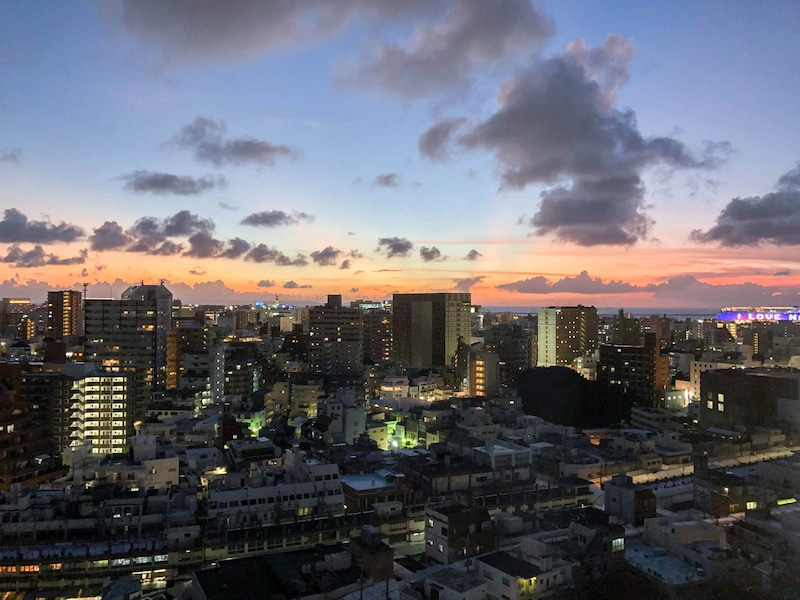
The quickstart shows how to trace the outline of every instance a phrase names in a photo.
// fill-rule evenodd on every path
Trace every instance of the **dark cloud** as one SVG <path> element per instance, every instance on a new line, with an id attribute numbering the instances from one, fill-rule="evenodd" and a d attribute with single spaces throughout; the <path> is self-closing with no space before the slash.
<path id="1" fill-rule="evenodd" d="M 268 288 L 273 287 L 276 285 L 274 281 L 268 280 L 260 280 L 257 284 L 258 287 Z"/>
<path id="2" fill-rule="evenodd" d="M 527 0 L 455 0 L 449 3 L 443 16 L 433 22 L 417 26 L 412 37 L 403 45 L 391 43 L 367 46 L 368 50 L 357 59 L 346 63 L 340 70 L 339 79 L 348 84 L 406 98 L 417 98 L 467 84 L 474 73 L 483 70 L 504 59 L 527 55 L 553 33 L 554 27 L 550 20 Z"/>
<path id="3" fill-rule="evenodd" d="M 378 25 L 409 16 L 439 15 L 444 4 L 443 0 L 407 0 L 403 2 L 374 2 L 370 0 L 354 0 L 327 2 L 312 2 L 305 0 L 281 2 L 255 2 L 248 0 L 228 0 L 222 5 L 212 2 L 195 2 L 191 0 L 176 0 L 170 7 L 157 0 L 127 0 L 123 3 L 122 24 L 128 33 L 138 38 L 149 48 L 157 51 L 162 61 L 167 63 L 184 62 L 252 59 L 269 52 L 296 46 L 318 43 L 338 34 L 355 19 Z"/>
<path id="4" fill-rule="evenodd" d="M 339 268 L 342 270 L 350 269 L 351 267 L 351 262 L 349 259 L 345 259 L 341 264 Z"/>
<path id="5" fill-rule="evenodd" d="M 201 276 L 207 274 L 207 271 L 200 269 L 192 269 L 188 271 L 190 272 L 189 273 L 196 276 Z"/>
<path id="6" fill-rule="evenodd" d="M 426 262 L 438 260 L 445 260 L 447 257 L 443 257 L 439 249 L 435 247 L 430 247 L 422 246 L 419 251 L 420 257 Z"/>
<path id="7" fill-rule="evenodd" d="M 397 188 L 400 186 L 400 176 L 396 173 L 379 174 L 373 180 L 371 185 L 374 187 Z"/>
<path id="8" fill-rule="evenodd" d="M 291 258 L 280 252 L 274 262 L 276 266 L 297 266 L 302 267 L 308 265 L 308 261 L 305 255 L 301 254 L 297 254 L 295 258 Z"/>
<path id="9" fill-rule="evenodd" d="M 380 238 L 378 244 L 377 252 L 385 252 L 387 258 L 392 258 L 397 256 L 401 257 L 405 257 L 409 256 L 413 248 L 413 244 L 405 238 L 392 237 L 390 238 Z"/>
<path id="10" fill-rule="evenodd" d="M 188 241 L 189 245 L 189 249 L 183 255 L 198 258 L 208 258 L 215 257 L 220 254 L 224 246 L 223 242 L 215 238 L 209 233 L 201 231 L 196 233 L 190 237 Z"/>
<path id="11" fill-rule="evenodd" d="M 289 281 L 285 283 L 284 282 L 283 288 L 288 289 L 310 289 L 312 286 L 308 284 L 302 285 L 299 284 L 293 281 Z"/>
<path id="12" fill-rule="evenodd" d="M 359 288 L 355 287 L 354 287 L 350 289 L 351 294 L 352 293 L 356 293 L 360 291 Z"/>
<path id="13" fill-rule="evenodd" d="M 0 150 L 0 162 L 9 162 L 20 163 L 21 161 L 22 150 L 18 148 L 10 148 L 12 149 Z"/>
<path id="14" fill-rule="evenodd" d="M 179 195 L 183 196 L 198 195 L 208 190 L 225 186 L 227 182 L 224 176 L 208 176 L 197 178 L 190 176 L 182 176 L 166 173 L 142 171 L 136 171 L 130 174 L 120 177 L 120 179 L 126 180 L 125 189 L 136 193 L 150 193 L 158 195 Z"/>
<path id="15" fill-rule="evenodd" d="M 363 254 L 356 249 L 352 249 L 349 253 L 350 258 L 357 259 L 363 258 Z"/>
<path id="16" fill-rule="evenodd" d="M 73 257 L 61 258 L 51 253 L 47 253 L 42 246 L 38 245 L 29 250 L 24 250 L 17 244 L 9 247 L 6 256 L 0 258 L 0 262 L 7 263 L 12 263 L 15 268 L 31 268 L 48 266 L 80 265 L 85 263 L 89 252 L 85 249 L 81 249 L 78 256 Z"/>
<path id="17" fill-rule="evenodd" d="M 418 143 L 418 148 L 421 155 L 432 160 L 444 160 L 447 156 L 448 145 L 453 137 L 457 132 L 466 122 L 466 118 L 450 118 L 446 119 L 440 119 L 421 136 Z"/>
<path id="18" fill-rule="evenodd" d="M 25 214 L 14 208 L 4 209 L 4 215 L 0 223 L 0 243 L 37 243 L 72 242 L 83 236 L 85 232 L 80 227 L 62 222 L 55 224 L 50 223 L 49 220 L 37 221 L 30 221 Z"/>
<path id="19" fill-rule="evenodd" d="M 735 198 L 728 203 L 716 219 L 716 224 L 707 231 L 695 230 L 689 235 L 692 240 L 703 243 L 716 242 L 723 246 L 754 246 L 764 242 L 769 242 L 779 246 L 788 245 L 800 245 L 800 162 L 796 167 L 780 177 L 774 192 L 759 196 L 744 198 Z"/>
<path id="20" fill-rule="evenodd" d="M 477 260 L 478 259 L 483 256 L 480 252 L 475 249 L 471 249 L 464 258 L 464 260 L 473 261 Z"/>
<path id="21" fill-rule="evenodd" d="M 774 276 L 791 276 L 791 271 L 787 270 L 781 270 L 774 273 Z"/>
<path id="22" fill-rule="evenodd" d="M 401 272 L 404 270 L 400 269 L 380 269 L 375 271 L 376 272 L 382 273 L 383 272 Z"/>
<path id="23" fill-rule="evenodd" d="M 558 239 L 586 246 L 601 244 L 628 245 L 646 237 L 651 223 L 645 212 L 642 176 L 644 170 L 659 165 L 669 169 L 713 169 L 731 152 L 728 143 L 706 143 L 698 156 L 679 141 L 668 137 L 644 137 L 639 131 L 634 111 L 615 108 L 617 87 L 627 81 L 629 64 L 634 52 L 630 41 L 611 35 L 599 48 L 590 48 L 581 40 L 572 43 L 565 53 L 546 60 L 536 60 L 513 79 L 503 84 L 497 95 L 497 109 L 488 119 L 470 125 L 453 143 L 467 150 L 482 149 L 493 153 L 502 187 L 521 189 L 533 184 L 553 185 L 542 193 L 539 209 L 529 221 L 537 235 L 553 235 Z M 444 152 L 437 144 L 431 144 L 434 154 Z"/>
<path id="24" fill-rule="evenodd" d="M 228 240 L 226 248 L 218 254 L 218 258 L 236 259 L 242 256 L 249 251 L 251 246 L 250 243 L 240 238 L 236 238 Z"/>
<path id="25" fill-rule="evenodd" d="M 222 201 L 218 203 L 219 207 L 225 210 L 233 211 L 238 210 L 238 207 Z"/>
<path id="26" fill-rule="evenodd" d="M 280 251 L 270 247 L 262 243 L 252 247 L 246 255 L 244 260 L 252 261 L 258 263 L 272 262 L 277 266 L 305 266 L 309 263 L 304 255 L 298 254 L 293 260 Z"/>
<path id="27" fill-rule="evenodd" d="M 274 165 L 279 158 L 295 159 L 301 156 L 300 150 L 281 144 L 274 144 L 251 137 L 233 138 L 223 137 L 227 129 L 224 122 L 198 116 L 194 121 L 180 130 L 178 134 L 171 139 L 170 143 L 182 149 L 191 150 L 198 161 L 209 162 L 218 167 L 229 165 L 236 166 L 246 164 Z"/>
<path id="28" fill-rule="evenodd" d="M 254 226 L 267 227 L 278 227 L 296 224 L 302 221 L 311 222 L 316 218 L 314 216 L 303 212 L 299 212 L 287 213 L 281 210 L 272 210 L 270 211 L 264 211 L 250 214 L 241 221 L 241 224 Z"/>
<path id="29" fill-rule="evenodd" d="M 131 242 L 131 238 L 125 234 L 122 227 L 115 221 L 106 221 L 99 227 L 94 229 L 92 234 L 88 238 L 90 244 L 90 248 L 95 251 L 103 251 L 123 248 Z"/>
<path id="30" fill-rule="evenodd" d="M 465 293 L 470 292 L 471 288 L 485 279 L 485 276 L 476 276 L 476 277 L 461 279 L 455 281 L 455 288 L 458 292 Z"/>
<path id="31" fill-rule="evenodd" d="M 164 219 L 149 216 L 140 218 L 127 230 L 126 234 L 132 241 L 125 251 L 161 255 L 173 255 L 182 252 L 183 245 L 168 238 L 181 237 L 194 237 L 194 243 L 190 243 L 190 248 L 186 254 L 190 256 L 200 256 L 208 252 L 208 245 L 213 238 L 211 234 L 215 228 L 215 224 L 209 219 L 205 219 L 187 210 L 182 210 Z M 107 228 L 110 239 L 114 239 L 117 233 L 115 221 Z"/>
<path id="32" fill-rule="evenodd" d="M 82 277 L 86 277 L 89 275 L 89 271 L 85 268 L 83 268 L 80 273 Z"/>
<path id="33" fill-rule="evenodd" d="M 538 294 L 566 293 L 583 294 L 613 294 L 643 291 L 645 288 L 621 281 L 604 281 L 600 278 L 593 278 L 585 270 L 573 277 L 567 276 L 559 280 L 553 281 L 542 276 L 535 277 L 505 284 L 498 285 L 497 288 L 514 292 Z"/>
<path id="34" fill-rule="evenodd" d="M 311 258 L 316 263 L 323 266 L 334 266 L 339 262 L 339 258 L 343 251 L 328 245 L 327 247 L 320 251 L 315 251 L 311 252 Z"/>

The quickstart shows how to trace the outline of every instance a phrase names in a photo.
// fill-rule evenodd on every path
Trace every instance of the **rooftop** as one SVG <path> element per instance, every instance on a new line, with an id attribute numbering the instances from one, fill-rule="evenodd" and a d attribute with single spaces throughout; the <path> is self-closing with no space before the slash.
<path id="1" fill-rule="evenodd" d="M 504 551 L 499 551 L 480 557 L 480 561 L 501 571 L 517 578 L 530 579 L 538 576 L 541 572 L 539 568 L 532 564 L 526 561 L 516 557 Z"/>

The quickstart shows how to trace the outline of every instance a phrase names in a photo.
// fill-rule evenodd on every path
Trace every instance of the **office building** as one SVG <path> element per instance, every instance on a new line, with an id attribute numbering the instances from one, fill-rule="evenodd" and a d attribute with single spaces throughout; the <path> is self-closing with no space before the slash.
<path id="1" fill-rule="evenodd" d="M 428 294 L 394 294 L 393 299 L 393 350 L 395 362 L 408 367 L 440 367 L 452 365 L 458 350 L 460 339 L 469 342 L 471 331 L 471 293 L 430 293 Z"/>
<path id="2" fill-rule="evenodd" d="M 47 295 L 47 335 L 58 341 L 68 337 L 81 335 L 83 323 L 82 314 L 82 297 L 80 292 L 68 290 L 62 291 L 49 291 Z"/>
<path id="3" fill-rule="evenodd" d="M 538 366 L 543 367 L 556 366 L 569 367 L 575 358 L 591 354 L 596 350 L 598 342 L 598 316 L 596 307 L 577 306 L 573 307 L 551 307 L 538 309 Z"/>
<path id="4" fill-rule="evenodd" d="M 382 309 L 371 309 L 364 311 L 362 315 L 363 327 L 363 344 L 365 360 L 371 363 L 382 364 L 390 361 L 392 354 L 392 312 Z"/>
<path id="5" fill-rule="evenodd" d="M 166 371 L 166 389 L 173 389 L 182 387 L 181 382 L 183 371 L 183 357 L 187 352 L 200 353 L 208 350 L 210 337 L 210 332 L 205 326 L 194 319 L 181 319 L 173 319 L 173 325 L 169 330 L 167 336 Z"/>

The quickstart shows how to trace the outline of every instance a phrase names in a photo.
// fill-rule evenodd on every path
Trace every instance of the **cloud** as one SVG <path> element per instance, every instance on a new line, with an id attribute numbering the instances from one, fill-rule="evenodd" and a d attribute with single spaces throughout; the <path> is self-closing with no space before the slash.
<path id="1" fill-rule="evenodd" d="M 448 3 L 443 16 L 433 22 L 417 25 L 411 38 L 403 44 L 387 43 L 367 43 L 366 50 L 356 59 L 345 63 L 339 71 L 339 79 L 346 84 L 411 99 L 437 93 L 467 84 L 475 73 L 486 69 L 499 62 L 528 54 L 554 33 L 553 23 L 528 0 L 455 0 Z"/>
<path id="2" fill-rule="evenodd" d="M 259 263 L 272 262 L 277 266 L 305 266 L 309 263 L 304 255 L 298 254 L 293 260 L 280 251 L 270 247 L 262 243 L 252 247 L 245 257 L 245 260 Z"/>
<path id="3" fill-rule="evenodd" d="M 496 288 L 514 292 L 538 294 L 566 293 L 581 294 L 612 294 L 636 292 L 645 290 L 645 288 L 621 281 L 604 281 L 600 278 L 592 278 L 587 271 L 583 271 L 574 277 L 567 276 L 559 280 L 553 281 L 542 276 L 534 277 L 510 283 L 498 285 Z"/>
<path id="4" fill-rule="evenodd" d="M 464 258 L 464 260 L 473 261 L 477 260 L 478 259 L 483 256 L 480 252 L 475 249 L 471 249 Z"/>
<path id="5" fill-rule="evenodd" d="M 440 156 L 447 140 L 465 150 L 481 149 L 493 154 L 502 188 L 523 189 L 529 185 L 549 185 L 541 194 L 538 210 L 528 222 L 539 236 L 548 235 L 583 246 L 607 245 L 629 245 L 647 237 L 651 221 L 645 212 L 642 174 L 646 169 L 661 166 L 671 169 L 715 169 L 731 150 L 727 142 L 707 143 L 697 156 L 678 140 L 668 137 L 645 137 L 640 133 L 634 111 L 614 108 L 618 87 L 627 81 L 629 63 L 635 53 L 631 42 L 618 36 L 610 36 L 600 47 L 591 48 L 581 40 L 574 41 L 564 53 L 545 60 L 535 60 L 515 77 L 501 86 L 496 98 L 497 109 L 488 119 L 469 124 L 457 138 L 450 132 L 439 145 L 430 143 L 429 155 Z M 421 139 L 432 136 L 439 124 L 435 124 Z"/>
<path id="6" fill-rule="evenodd" d="M 350 259 L 345 259 L 341 264 L 339 268 L 342 270 L 350 269 L 351 267 L 351 263 Z"/>
<path id="7" fill-rule="evenodd" d="M 374 187 L 397 188 L 400 186 L 400 176 L 396 173 L 389 173 L 377 175 L 371 184 Z"/>
<path id="8" fill-rule="evenodd" d="M 131 238 L 125 234 L 122 227 L 115 221 L 106 221 L 99 227 L 94 229 L 92 234 L 88 238 L 90 244 L 90 248 L 95 251 L 101 251 L 118 249 L 122 248 L 131 242 Z"/>
<path id="9" fill-rule="evenodd" d="M 89 252 L 85 248 L 80 251 L 78 256 L 61 258 L 51 253 L 47 253 L 40 244 L 35 246 L 30 250 L 24 250 L 17 244 L 9 247 L 6 256 L 0 258 L 0 262 L 7 263 L 12 263 L 15 268 L 31 268 L 48 266 L 80 265 L 85 263 Z"/>
<path id="10" fill-rule="evenodd" d="M 286 281 L 288 282 L 284 283 L 283 288 L 288 289 L 308 289 L 312 288 L 312 286 L 307 284 L 303 285 L 301 285 L 293 281 Z"/>
<path id="11" fill-rule="evenodd" d="M 350 289 L 351 294 L 352 293 L 356 293 L 360 291 L 359 288 L 355 287 L 354 287 Z"/>
<path id="12" fill-rule="evenodd" d="M 84 230 L 77 226 L 63 222 L 52 224 L 46 219 L 42 221 L 29 221 L 26 215 L 14 208 L 4 209 L 3 218 L 0 222 L 0 243 L 34 243 L 71 242 L 76 240 L 84 235 Z"/>
<path id="13" fill-rule="evenodd" d="M 214 238 L 211 234 L 204 231 L 201 231 L 196 233 L 189 238 L 189 248 L 183 255 L 198 258 L 209 258 L 217 256 L 222 250 L 224 246 L 223 242 Z"/>
<path id="14" fill-rule="evenodd" d="M 251 246 L 249 242 L 248 242 L 239 237 L 228 240 L 226 248 L 218 254 L 218 258 L 234 259 L 239 258 L 249 251 Z"/>
<path id="15" fill-rule="evenodd" d="M 270 211 L 264 211 L 250 214 L 241 221 L 241 224 L 253 226 L 268 227 L 281 227 L 296 224 L 302 221 L 309 222 L 313 222 L 315 217 L 303 212 L 294 212 L 290 214 L 280 210 L 272 210 Z"/>
<path id="16" fill-rule="evenodd" d="M 20 163 L 21 161 L 22 150 L 19 148 L 9 148 L 11 149 L 0 150 L 0 162 L 9 162 Z"/>
<path id="17" fill-rule="evenodd" d="M 716 224 L 707 231 L 695 230 L 689 235 L 691 240 L 703 243 L 716 242 L 723 246 L 735 247 L 740 246 L 755 246 L 765 241 L 779 246 L 790 245 L 800 245 L 800 162 L 796 167 L 780 177 L 774 191 L 761 196 L 732 199 L 723 209 L 716 220 Z"/>
<path id="18" fill-rule="evenodd" d="M 217 242 L 210 234 L 215 228 L 214 222 L 209 219 L 202 218 L 187 210 L 182 210 L 164 219 L 153 217 L 143 217 L 137 220 L 125 233 L 131 240 L 131 244 L 124 249 L 129 252 L 138 252 L 156 255 L 174 255 L 183 251 L 183 245 L 168 238 L 185 237 L 193 238 L 194 242 L 190 242 L 189 256 L 201 256 L 207 252 L 210 243 Z M 114 223 L 107 229 L 110 237 L 114 237 L 116 230 Z"/>
<path id="19" fill-rule="evenodd" d="M 258 287 L 268 288 L 273 287 L 276 285 L 274 281 L 268 280 L 260 280 L 257 284 Z"/>
<path id="20" fill-rule="evenodd" d="M 213 2 L 195 2 L 191 0 L 178 0 L 169 7 L 158 0 L 124 0 L 121 23 L 127 33 L 139 39 L 147 48 L 155 51 L 163 63 L 172 63 L 232 60 L 249 60 L 271 52 L 299 46 L 306 46 L 328 40 L 341 32 L 352 22 L 357 19 L 370 25 L 369 30 L 402 18 L 438 16 L 446 2 L 439 0 L 407 0 L 403 2 L 374 2 L 370 0 L 348 0 L 344 2 L 311 2 L 307 1 L 275 2 L 253 2 L 249 0 L 227 0 L 223 6 Z"/>
<path id="21" fill-rule="evenodd" d="M 397 256 L 401 257 L 405 257 L 409 256 L 413 248 L 413 244 L 405 238 L 392 237 L 390 238 L 380 238 L 378 244 L 377 252 L 385 251 L 387 258 L 392 258 Z"/>
<path id="22" fill-rule="evenodd" d="M 333 266 L 337 264 L 339 257 L 343 251 L 331 246 L 328 246 L 320 251 L 315 251 L 311 252 L 311 258 L 316 263 L 323 266 Z"/>
<path id="23" fill-rule="evenodd" d="M 208 273 L 204 270 L 200 269 L 193 269 L 189 270 L 189 273 L 193 275 L 200 276 L 207 274 Z"/>
<path id="24" fill-rule="evenodd" d="M 224 176 L 208 176 L 197 178 L 190 176 L 182 176 L 166 173 L 143 171 L 136 171 L 130 174 L 121 176 L 120 179 L 126 180 L 125 189 L 136 193 L 150 193 L 158 195 L 179 195 L 183 196 L 198 195 L 208 190 L 225 186 L 227 182 Z"/>
<path id="25" fill-rule="evenodd" d="M 230 211 L 235 211 L 239 208 L 226 202 L 220 201 L 218 204 L 220 208 Z"/>
<path id="26" fill-rule="evenodd" d="M 251 137 L 233 138 L 224 138 L 227 128 L 224 122 L 197 116 L 194 121 L 184 127 L 168 142 L 181 149 L 187 149 L 192 151 L 196 160 L 211 163 L 218 167 L 226 165 L 240 166 L 248 163 L 272 166 L 280 158 L 296 159 L 302 154 L 299 149 L 280 144 L 274 144 Z"/>
<path id="27" fill-rule="evenodd" d="M 426 158 L 436 161 L 441 161 L 448 157 L 448 145 L 453 137 L 457 132 L 467 121 L 465 118 L 445 118 L 438 121 L 425 132 L 420 138 L 418 142 L 418 148 L 421 155 Z"/>
<path id="28" fill-rule="evenodd" d="M 477 276 L 475 277 L 455 280 L 455 288 L 458 292 L 465 293 L 470 292 L 471 288 L 485 279 L 485 276 Z"/>
<path id="29" fill-rule="evenodd" d="M 428 247 L 424 246 L 420 248 L 419 253 L 424 262 L 428 262 L 438 260 L 445 260 L 447 257 L 443 257 L 439 249 L 435 247 Z"/>
<path id="30" fill-rule="evenodd" d="M 791 276 L 791 271 L 789 270 L 781 270 L 774 273 L 774 276 Z"/>

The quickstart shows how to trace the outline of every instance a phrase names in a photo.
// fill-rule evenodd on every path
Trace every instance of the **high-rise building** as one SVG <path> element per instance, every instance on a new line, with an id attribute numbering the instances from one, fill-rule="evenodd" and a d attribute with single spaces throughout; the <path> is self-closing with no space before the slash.
<path id="1" fill-rule="evenodd" d="M 604 385 L 610 386 L 620 390 L 638 405 L 649 406 L 656 406 L 660 397 L 669 384 L 669 357 L 661 355 L 659 338 L 655 333 L 647 332 L 645 336 L 645 345 L 600 345 L 597 367 L 597 381 Z"/>
<path id="2" fill-rule="evenodd" d="M 152 302 L 133 300 L 90 300 L 85 301 L 85 361 L 107 372 L 131 373 L 134 399 L 131 407 L 138 418 L 143 416 L 153 396 L 157 361 L 156 312 Z"/>
<path id="3" fill-rule="evenodd" d="M 69 290 L 49 291 L 47 297 L 47 335 L 57 340 L 63 339 L 68 337 L 81 335 L 83 323 L 81 306 L 82 302 L 81 292 Z"/>
<path id="4" fill-rule="evenodd" d="M 484 332 L 485 346 L 486 350 L 494 352 L 499 356 L 499 385 L 513 385 L 518 373 L 533 366 L 532 357 L 532 337 L 529 331 L 524 329 L 518 325 L 495 325 Z"/>
<path id="5" fill-rule="evenodd" d="M 183 371 L 183 355 L 188 352 L 202 352 L 208 350 L 210 339 L 210 332 L 203 324 L 194 319 L 173 319 L 173 325 L 168 332 L 167 338 L 166 375 L 166 390 L 181 387 L 181 379 Z"/>
<path id="6" fill-rule="evenodd" d="M 380 309 L 364 311 L 362 316 L 364 331 L 363 337 L 364 355 L 365 359 L 371 362 L 378 364 L 389 362 L 391 359 L 392 347 L 392 315 L 391 311 Z"/>
<path id="7" fill-rule="evenodd" d="M 74 379 L 67 374 L 56 372 L 38 372 L 34 373 L 23 371 L 20 393 L 22 398 L 27 404 L 32 417 L 37 423 L 40 435 L 47 438 L 50 445 L 49 454 L 57 456 L 70 444 L 70 413 L 72 405 L 73 384 Z"/>
<path id="8" fill-rule="evenodd" d="M 130 409 L 133 399 L 133 374 L 120 372 L 118 373 L 99 373 L 88 375 L 76 380 L 73 386 L 73 404 L 71 414 L 71 432 L 72 444 L 91 443 L 92 454 L 120 454 L 126 451 L 128 437 L 134 435 L 134 412 Z"/>
<path id="9" fill-rule="evenodd" d="M 27 402 L 21 397 L 19 388 L 13 389 L 0 382 L 0 492 L 8 492 L 15 484 L 21 486 L 35 485 L 55 479 L 64 474 L 60 469 L 60 459 L 57 454 L 53 454 L 50 441 L 46 435 L 42 435 L 42 430 Z"/>
<path id="10" fill-rule="evenodd" d="M 538 366 L 562 366 L 569 367 L 575 358 L 589 354 L 596 350 L 598 341 L 598 316 L 596 308 L 579 305 L 574 307 L 551 307 L 538 309 Z"/>
<path id="11" fill-rule="evenodd" d="M 452 365 L 459 348 L 459 338 L 469 343 L 471 331 L 471 293 L 422 293 L 420 294 L 394 294 L 393 299 L 393 352 L 395 362 L 405 366 L 416 367 L 439 367 Z"/>
<path id="12" fill-rule="evenodd" d="M 153 307 L 155 316 L 155 366 L 154 379 L 156 387 L 163 388 L 166 382 L 166 368 L 167 338 L 171 323 L 173 295 L 163 284 L 153 285 L 142 284 L 137 286 L 131 286 L 121 294 L 122 301 L 131 300 L 143 303 L 148 303 Z"/>
<path id="13" fill-rule="evenodd" d="M 363 371 L 363 324 L 361 310 L 352 308 L 344 308 L 341 304 L 341 296 L 328 296 L 327 304 L 309 309 L 309 370 L 317 374 L 337 376 L 347 376 L 359 374 Z"/>

